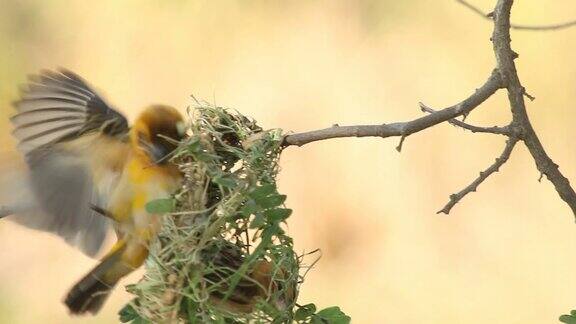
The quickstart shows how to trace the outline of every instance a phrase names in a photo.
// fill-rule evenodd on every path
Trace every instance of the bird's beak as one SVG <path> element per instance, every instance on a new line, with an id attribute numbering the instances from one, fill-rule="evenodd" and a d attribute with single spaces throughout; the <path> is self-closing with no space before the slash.
<path id="1" fill-rule="evenodd" d="M 139 135 L 139 145 L 142 150 L 145 151 L 154 164 L 161 164 L 165 163 L 168 158 L 168 155 L 172 152 L 172 148 L 169 148 L 166 144 L 159 141 L 153 142 L 148 141 L 143 137 Z"/>
<path id="2" fill-rule="evenodd" d="M 150 148 L 150 155 L 155 164 L 165 164 L 169 159 L 169 155 L 173 152 L 174 148 L 172 147 L 168 147 L 167 145 L 159 144 L 152 144 Z"/>

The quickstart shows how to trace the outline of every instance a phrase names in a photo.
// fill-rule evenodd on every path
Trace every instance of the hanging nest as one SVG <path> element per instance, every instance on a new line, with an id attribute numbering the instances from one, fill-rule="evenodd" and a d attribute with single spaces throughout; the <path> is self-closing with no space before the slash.
<path id="1" fill-rule="evenodd" d="M 151 245 L 144 278 L 137 284 L 128 286 L 127 290 L 137 297 L 120 312 L 122 322 L 154 323 L 177 322 L 190 323 L 233 322 L 287 322 L 291 320 L 301 278 L 299 274 L 302 259 L 294 253 L 292 239 L 285 234 L 282 224 L 292 212 L 284 207 L 285 196 L 277 192 L 276 180 L 282 136 L 280 130 L 263 131 L 254 121 L 239 114 L 203 103 L 189 113 L 191 123 L 187 139 L 176 152 L 172 160 L 180 167 L 185 179 L 181 190 L 170 199 L 162 199 L 149 202 L 146 207 L 150 213 L 165 213 L 162 229 L 156 241 Z"/>
<path id="2" fill-rule="evenodd" d="M 309 267 L 303 265 L 304 256 L 295 254 L 292 239 L 284 232 L 283 225 L 292 212 L 284 206 L 286 196 L 278 193 L 276 183 L 279 156 L 281 151 L 282 133 L 280 129 L 264 131 L 254 121 L 237 112 L 197 102 L 198 106 L 188 112 L 191 122 L 187 138 L 179 147 L 172 158 L 185 176 L 181 190 L 171 198 L 152 201 L 145 205 L 149 213 L 164 214 L 162 229 L 157 239 L 152 243 L 144 277 L 136 284 L 125 287 L 136 297 L 120 311 L 120 321 L 134 324 L 153 323 L 323 323 L 347 324 L 351 320 L 337 307 L 330 307 L 317 312 L 314 304 L 300 305 L 296 303 L 299 288 Z"/>

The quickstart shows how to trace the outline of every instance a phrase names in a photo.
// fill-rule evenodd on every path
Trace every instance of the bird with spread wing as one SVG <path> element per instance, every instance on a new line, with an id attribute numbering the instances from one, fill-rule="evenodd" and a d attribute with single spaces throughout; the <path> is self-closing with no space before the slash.
<path id="1" fill-rule="evenodd" d="M 14 126 L 14 134 L 28 166 L 27 182 L 29 190 L 28 204 L 15 209 L 17 214 L 9 217 L 26 226 L 58 234 L 90 256 L 94 256 L 100 250 L 111 224 L 117 235 L 117 242 L 96 267 L 77 283 L 66 296 L 65 303 L 72 314 L 97 313 L 112 289 L 120 279 L 141 265 L 148 255 L 148 245 L 159 229 L 161 216 L 148 213 L 145 207 L 149 201 L 169 197 L 179 187 L 181 175 L 177 167 L 168 160 L 185 134 L 185 126 L 181 114 L 174 108 L 163 105 L 152 105 L 142 112 L 130 128 L 124 116 L 110 106 L 80 77 L 61 68 L 58 72 L 46 71 L 31 77 L 21 92 L 21 99 L 14 103 L 18 113 L 10 119 Z"/>
<path id="2" fill-rule="evenodd" d="M 170 197 L 179 187 L 183 176 L 176 165 L 170 161 L 171 155 L 185 136 L 185 124 L 181 115 L 174 108 L 163 105 L 153 105 L 142 111 L 130 128 L 124 116 L 105 102 L 83 79 L 68 70 L 61 69 L 56 72 L 44 71 L 29 78 L 29 83 L 21 90 L 21 99 L 13 103 L 18 113 L 11 118 L 16 136 L 28 167 L 25 184 L 27 194 L 6 209 L 14 213 L 7 218 L 31 228 L 55 233 L 90 256 L 95 256 L 100 250 L 111 226 L 115 230 L 117 242 L 94 269 L 85 276 L 69 291 L 64 301 L 72 314 L 97 313 L 119 280 L 143 264 L 149 253 L 149 244 L 160 230 L 160 215 L 149 213 L 145 207 L 149 201 Z M 271 275 L 275 271 L 269 261 L 259 260 L 230 298 L 215 292 L 209 301 L 228 312 L 250 313 L 259 299 L 270 299 L 271 293 L 263 287 L 276 287 Z M 224 251 L 218 257 L 232 271 L 240 267 L 243 257 L 232 253 L 232 258 Z M 0 188 L 0 204 L 4 192 L 11 191 L 16 185 L 13 181 L 8 188 Z M 230 271 L 217 276 L 231 276 Z"/>

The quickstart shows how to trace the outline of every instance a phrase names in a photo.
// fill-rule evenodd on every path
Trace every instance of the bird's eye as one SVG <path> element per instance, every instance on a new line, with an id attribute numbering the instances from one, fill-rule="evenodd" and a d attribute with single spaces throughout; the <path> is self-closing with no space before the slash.
<path id="1" fill-rule="evenodd" d="M 180 121 L 176 123 L 176 128 L 179 136 L 182 137 L 185 135 L 186 130 L 186 126 L 184 122 L 182 121 Z"/>

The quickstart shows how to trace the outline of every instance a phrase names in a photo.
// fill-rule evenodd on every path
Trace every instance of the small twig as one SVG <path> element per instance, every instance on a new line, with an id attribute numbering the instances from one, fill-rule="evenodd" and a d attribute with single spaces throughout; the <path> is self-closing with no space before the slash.
<path id="1" fill-rule="evenodd" d="M 524 96 L 526 96 L 530 101 L 534 101 L 536 98 L 524 90 Z"/>
<path id="2" fill-rule="evenodd" d="M 93 204 L 90 204 L 90 209 L 96 213 L 107 218 L 112 219 L 110 220 L 115 220 L 111 212 Z"/>
<path id="3" fill-rule="evenodd" d="M 447 121 L 453 125 L 470 131 L 474 133 L 488 133 L 509 136 L 513 135 L 510 129 L 510 125 L 502 127 L 498 126 L 488 127 L 482 127 L 469 124 L 454 118 Z M 423 112 L 431 113 L 435 113 L 437 111 L 419 102 L 420 107 Z"/>
<path id="4" fill-rule="evenodd" d="M 472 192 L 476 192 L 479 185 L 485 181 L 488 177 L 494 173 L 499 171 L 499 169 L 509 158 L 512 152 L 514 147 L 519 140 L 514 137 L 512 137 L 507 140 L 506 145 L 503 151 L 499 157 L 495 159 L 495 162 L 486 169 L 480 172 L 479 176 L 469 185 L 459 192 L 454 194 L 450 195 L 450 199 L 448 203 L 440 210 L 436 213 L 439 213 L 449 214 L 450 210 L 463 198 L 468 194 Z"/>
<path id="5" fill-rule="evenodd" d="M 462 0 L 455 0 L 466 7 L 478 15 L 483 16 L 481 17 L 490 19 L 491 15 L 491 13 L 489 13 L 487 14 L 477 7 L 471 4 L 466 1 Z"/>
<path id="6" fill-rule="evenodd" d="M 322 256 L 322 252 L 320 249 L 316 249 L 311 252 L 306 253 L 301 256 L 302 258 L 307 255 L 313 255 L 311 254 L 319 253 L 319 256 L 308 266 L 307 266 L 305 271 L 302 276 L 302 278 L 305 278 L 310 270 L 312 270 L 317 263 L 318 263 Z"/>
<path id="7" fill-rule="evenodd" d="M 511 25 L 511 28 L 516 30 L 537 31 L 552 31 L 556 30 L 565 29 L 576 25 L 576 20 L 568 22 L 550 25 L 540 25 L 542 26 L 535 25 L 521 25 L 515 24 Z"/>
<path id="8" fill-rule="evenodd" d="M 510 28 L 515 30 L 536 31 L 551 31 L 569 28 L 569 27 L 576 26 L 576 20 L 572 20 L 567 22 L 555 24 L 547 25 L 528 25 L 510 24 Z M 493 20 L 493 13 L 486 13 L 477 7 L 464 0 L 455 0 L 459 3 L 463 5 L 469 9 L 473 12 L 485 19 L 489 20 Z"/>
<path id="9" fill-rule="evenodd" d="M 385 138 L 395 136 L 407 136 L 448 120 L 468 113 L 477 107 L 503 86 L 498 73 L 495 69 L 486 82 L 471 95 L 460 103 L 425 116 L 406 122 L 398 122 L 389 124 L 371 125 L 343 126 L 331 127 L 319 130 L 300 133 L 290 134 L 284 136 L 283 143 L 284 147 L 296 145 L 301 146 L 312 142 L 334 138 L 351 137 L 378 137 Z"/>
<path id="10" fill-rule="evenodd" d="M 397 151 L 400 152 L 401 152 L 403 146 L 404 140 L 405 142 L 406 136 L 404 135 L 402 135 L 400 139 L 399 143 L 396 148 Z"/>
<path id="11" fill-rule="evenodd" d="M 250 254 L 250 247 L 251 247 L 249 234 L 248 229 L 248 227 L 245 223 L 244 228 L 244 230 L 243 231 L 245 235 L 245 239 L 246 245 L 245 243 L 246 249 L 247 254 Z"/>

